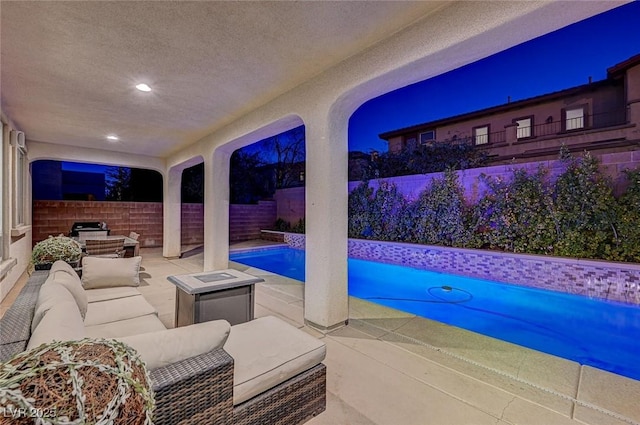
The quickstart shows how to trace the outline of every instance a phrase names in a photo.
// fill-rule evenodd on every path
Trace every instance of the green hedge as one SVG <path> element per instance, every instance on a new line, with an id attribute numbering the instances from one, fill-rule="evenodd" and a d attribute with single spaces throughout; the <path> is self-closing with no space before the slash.
<path id="1" fill-rule="evenodd" d="M 628 188 L 619 198 L 614 197 L 611 182 L 599 170 L 598 161 L 587 152 L 581 157 L 573 157 L 563 148 L 561 155 L 565 171 L 553 181 L 549 178 L 549 169 L 541 167 L 532 174 L 517 168 L 510 179 L 482 178 L 488 189 L 474 205 L 466 202 L 456 172 L 448 169 L 442 178 L 433 180 L 430 186 L 415 200 L 409 201 L 402 196 L 394 184 L 383 183 L 375 192 L 365 181 L 349 194 L 349 237 L 368 239 L 461 247 L 492 249 L 511 252 L 635 262 L 640 262 L 640 170 L 627 171 Z"/>

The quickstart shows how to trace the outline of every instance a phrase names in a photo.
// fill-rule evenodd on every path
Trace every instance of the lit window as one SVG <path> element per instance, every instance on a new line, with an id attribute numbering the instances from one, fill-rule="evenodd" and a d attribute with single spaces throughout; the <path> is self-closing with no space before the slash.
<path id="1" fill-rule="evenodd" d="M 436 131 L 433 130 L 429 131 L 420 133 L 420 143 L 421 145 L 428 144 L 434 142 L 435 142 L 435 132 Z"/>
<path id="2" fill-rule="evenodd" d="M 489 126 L 487 125 L 485 126 L 475 127 L 473 130 L 473 136 L 475 145 L 480 145 L 489 143 Z"/>
<path id="3" fill-rule="evenodd" d="M 517 125 L 517 139 L 523 139 L 532 137 L 532 117 L 528 117 L 514 120 Z"/>
<path id="4" fill-rule="evenodd" d="M 576 108 L 566 109 L 564 111 L 564 120 L 565 130 L 571 130 L 580 129 L 585 127 L 585 110 L 584 105 Z"/>

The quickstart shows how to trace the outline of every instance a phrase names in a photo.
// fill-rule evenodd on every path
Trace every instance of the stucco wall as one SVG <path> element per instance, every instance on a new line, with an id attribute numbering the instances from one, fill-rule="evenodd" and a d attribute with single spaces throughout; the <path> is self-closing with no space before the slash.
<path id="1" fill-rule="evenodd" d="M 16 238 L 12 238 L 10 245 L 11 258 L 16 260 L 16 264 L 9 271 L 5 278 L 0 281 L 0 300 L 2 300 L 13 287 L 23 273 L 28 267 L 31 255 L 31 231 L 27 231 L 24 235 Z"/>
<path id="2" fill-rule="evenodd" d="M 277 218 L 280 218 L 292 224 L 296 224 L 301 219 L 305 217 L 305 187 L 294 187 L 296 188 L 277 189 L 274 198 L 277 205 Z"/>

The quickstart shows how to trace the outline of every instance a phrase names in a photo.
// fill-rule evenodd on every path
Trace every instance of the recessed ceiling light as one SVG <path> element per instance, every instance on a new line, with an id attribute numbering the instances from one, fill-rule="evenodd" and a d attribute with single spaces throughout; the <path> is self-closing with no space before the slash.
<path id="1" fill-rule="evenodd" d="M 144 83 L 140 83 L 135 86 L 138 90 L 145 92 L 150 92 L 151 90 L 151 89 L 148 85 Z"/>
<path id="2" fill-rule="evenodd" d="M 119 137 L 115 135 L 109 135 L 106 137 L 108 140 L 115 141 L 119 140 Z"/>

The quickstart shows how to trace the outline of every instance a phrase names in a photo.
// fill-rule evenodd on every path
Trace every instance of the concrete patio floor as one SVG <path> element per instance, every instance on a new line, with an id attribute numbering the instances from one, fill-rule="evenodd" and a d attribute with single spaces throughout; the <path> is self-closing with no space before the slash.
<path id="1" fill-rule="evenodd" d="M 256 316 L 275 315 L 325 342 L 327 346 L 327 410 L 307 423 L 311 425 L 367 425 L 371 424 L 406 425 L 499 425 L 514 424 L 557 425 L 582 424 L 605 425 L 640 424 L 640 382 L 481 335 L 350 297 L 349 325 L 326 334 L 305 326 L 303 316 L 304 285 L 300 282 L 257 269 L 231 262 L 229 266 L 260 277 L 266 281 L 256 285 Z M 165 326 L 174 327 L 175 287 L 167 281 L 166 276 L 202 271 L 204 254 L 198 248 L 185 252 L 182 258 L 170 260 L 163 258 L 161 249 L 142 249 L 141 291 L 158 312 Z M 13 296 L 12 292 L 2 303 L 2 311 L 9 305 Z M 245 243 L 231 248 L 251 246 Z"/>

